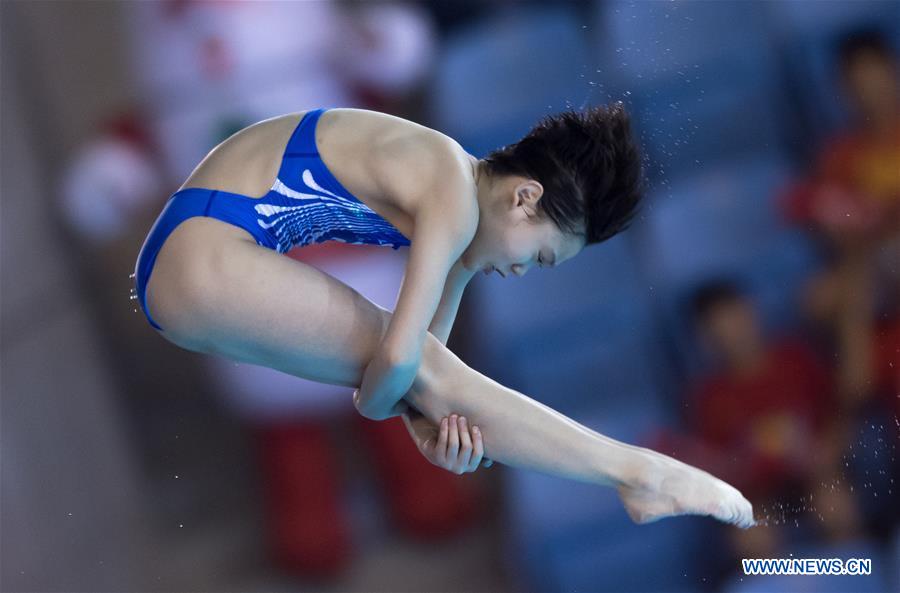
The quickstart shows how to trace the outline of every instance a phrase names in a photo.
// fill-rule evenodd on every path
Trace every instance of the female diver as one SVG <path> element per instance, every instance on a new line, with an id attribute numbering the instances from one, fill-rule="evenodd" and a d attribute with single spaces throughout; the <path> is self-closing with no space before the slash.
<path id="1" fill-rule="evenodd" d="M 291 113 L 258 122 L 232 135 L 212 150 L 171 197 L 148 234 L 135 265 L 137 297 L 150 324 L 169 341 L 185 349 L 269 367 L 307 379 L 358 388 L 352 397 L 359 414 L 376 421 L 400 415 L 420 451 L 434 464 L 460 474 L 492 461 L 616 488 L 630 517 L 638 524 L 680 514 L 702 514 L 745 527 L 754 524 L 751 505 L 735 488 L 703 471 L 656 452 L 610 439 L 469 368 L 445 346 L 464 288 L 476 272 L 523 275 L 534 266 L 559 266 L 586 246 L 612 237 L 630 223 L 640 198 L 640 160 L 622 104 L 545 117 L 521 140 L 478 160 L 445 134 L 400 118 L 368 110 L 340 108 Z M 407 266 L 393 315 L 319 269 L 280 255 L 293 247 L 331 240 L 410 248 Z"/>

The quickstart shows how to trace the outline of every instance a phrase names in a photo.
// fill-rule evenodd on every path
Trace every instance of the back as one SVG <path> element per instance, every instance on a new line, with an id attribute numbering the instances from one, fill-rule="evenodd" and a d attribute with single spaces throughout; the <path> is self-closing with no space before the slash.
<path id="1" fill-rule="evenodd" d="M 394 192 L 389 196 L 384 187 L 419 186 L 415 176 L 426 169 L 418 165 L 424 153 L 447 152 L 447 146 L 464 156 L 465 152 L 450 138 L 436 131 L 405 119 L 373 111 L 349 108 L 328 109 L 320 118 L 315 129 L 315 143 L 322 161 L 348 191 L 392 223 L 405 235 L 410 236 L 414 227 L 412 214 L 416 209 L 413 196 Z M 276 179 L 287 144 L 306 110 L 274 117 L 249 126 L 232 135 L 209 152 L 180 188 L 198 187 L 226 191 L 256 198 L 266 195 Z M 378 157 L 388 152 L 403 163 L 390 169 L 402 172 L 403 178 L 393 183 L 384 181 L 384 172 L 379 170 Z"/>

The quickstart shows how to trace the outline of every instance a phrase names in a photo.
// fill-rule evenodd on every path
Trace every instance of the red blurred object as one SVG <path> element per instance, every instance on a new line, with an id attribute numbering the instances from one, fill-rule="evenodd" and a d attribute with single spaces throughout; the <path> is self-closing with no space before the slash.
<path id="1" fill-rule="evenodd" d="M 900 162 L 900 120 L 889 132 L 879 139 L 860 131 L 849 131 L 833 136 L 819 153 L 813 170 L 809 178 L 795 181 L 783 191 L 781 201 L 787 219 L 794 222 L 809 222 L 821 228 L 839 231 L 844 227 L 875 231 L 884 218 L 894 216 L 900 211 L 900 176 L 896 175 Z"/>
<path id="2" fill-rule="evenodd" d="M 371 245 L 358 245 L 345 243 L 338 241 L 329 241 L 322 243 L 315 243 L 300 247 L 296 247 L 285 254 L 295 260 L 313 264 L 318 261 L 347 259 L 345 260 L 359 260 L 361 253 L 368 251 L 385 249 L 381 246 Z"/>
<path id="3" fill-rule="evenodd" d="M 278 563 L 287 571 L 302 577 L 333 578 L 341 573 L 351 560 L 352 545 L 346 511 L 341 506 L 338 457 L 329 441 L 326 428 L 317 421 L 296 421 L 291 423 L 269 425 L 258 429 L 259 456 L 263 475 L 266 518 L 269 524 L 270 546 Z"/>
<path id="4" fill-rule="evenodd" d="M 693 411 L 690 421 L 694 433 L 709 446 L 727 453 L 731 461 L 726 475 L 722 476 L 749 496 L 760 497 L 772 494 L 788 481 L 797 478 L 798 463 L 812 469 L 809 448 L 826 427 L 829 409 L 833 409 L 832 384 L 828 371 L 801 341 L 783 338 L 768 350 L 764 367 L 751 375 L 741 376 L 725 373 L 709 377 L 696 387 L 690 400 Z"/>
<path id="5" fill-rule="evenodd" d="M 875 341 L 873 358 L 875 362 L 875 371 L 879 389 L 888 399 L 888 404 L 897 416 L 900 417 L 900 310 L 892 318 L 878 324 L 875 329 Z"/>
<path id="6" fill-rule="evenodd" d="M 796 180 L 792 182 L 782 191 L 778 200 L 784 213 L 785 218 L 789 221 L 795 223 L 807 222 L 812 218 L 811 213 L 811 205 L 813 201 L 814 191 L 813 184 L 807 180 Z"/>
<path id="7" fill-rule="evenodd" d="M 100 124 L 99 135 L 111 137 L 129 143 L 147 153 L 152 158 L 157 159 L 161 153 L 148 126 L 149 120 L 139 107 L 135 106 L 120 111 L 110 116 Z"/>
<path id="8" fill-rule="evenodd" d="M 277 563 L 285 570 L 299 577 L 333 579 L 346 569 L 352 559 L 352 541 L 349 517 L 341 502 L 340 460 L 323 423 L 313 420 L 297 420 L 289 423 L 263 425 L 256 429 L 261 470 L 263 474 L 265 507 L 271 548 Z M 481 491 L 469 475 L 460 476 L 430 464 L 419 452 L 399 417 L 376 423 L 353 413 L 367 446 L 364 452 L 372 463 L 385 495 L 391 519 L 400 531 L 421 540 L 433 540 L 448 537 L 469 527 L 479 517 Z"/>
<path id="9" fill-rule="evenodd" d="M 466 529 L 479 515 L 481 493 L 469 474 L 457 475 L 431 464 L 417 449 L 400 418 L 392 418 L 386 421 L 376 422 L 355 414 L 360 430 L 370 447 L 372 460 L 385 491 L 392 516 L 397 526 L 406 533 L 421 539 L 439 539 Z"/>

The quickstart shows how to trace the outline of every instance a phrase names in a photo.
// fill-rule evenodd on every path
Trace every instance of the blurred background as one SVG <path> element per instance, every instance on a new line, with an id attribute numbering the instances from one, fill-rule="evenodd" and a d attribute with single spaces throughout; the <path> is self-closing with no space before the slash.
<path id="1" fill-rule="evenodd" d="M 5 591 L 900 591 L 900 270 L 900 3 L 895 1 L 651 2 L 450 0 L 425 2 L 47 1 L 0 2 L 0 193 L 2 456 L 0 587 Z M 261 119 L 320 106 L 376 109 L 413 120 L 451 135 L 475 156 L 519 139 L 542 115 L 618 100 L 625 102 L 644 151 L 649 192 L 633 228 L 562 266 L 516 279 L 478 278 L 470 286 L 449 344 L 469 365 L 609 436 L 658 450 L 712 472 L 740 488 L 765 524 L 744 532 L 696 516 L 632 525 L 612 490 L 498 466 L 462 476 L 439 470 L 420 457 L 398 418 L 376 424 L 355 414 L 348 391 L 177 348 L 156 334 L 129 295 L 137 252 L 165 201 L 209 150 L 230 134 Z M 384 307 L 393 308 L 407 251 L 327 244 L 288 253 L 338 276 Z M 871 558 L 871 576 L 745 577 L 740 558 Z"/>

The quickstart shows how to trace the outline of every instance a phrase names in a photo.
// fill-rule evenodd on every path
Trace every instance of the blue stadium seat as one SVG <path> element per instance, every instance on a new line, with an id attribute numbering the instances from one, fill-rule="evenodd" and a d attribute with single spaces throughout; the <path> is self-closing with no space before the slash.
<path id="1" fill-rule="evenodd" d="M 781 151 L 786 139 L 782 131 L 783 99 L 778 79 L 778 60 L 771 44 L 764 5 L 751 2 L 645 2 L 641 3 L 597 3 L 609 27 L 598 38 L 597 44 L 606 57 L 605 70 L 618 72 L 635 116 L 635 122 L 652 166 L 648 170 L 652 180 L 661 184 L 692 175 L 717 162 L 762 152 Z"/>
<path id="2" fill-rule="evenodd" d="M 772 23 L 791 35 L 807 37 L 822 36 L 829 36 L 849 26 L 876 24 L 891 28 L 896 34 L 900 33 L 900 5 L 894 2 L 879 0 L 857 0 L 853 2 L 821 2 L 811 3 L 804 0 L 792 0 L 773 4 Z"/>
<path id="3" fill-rule="evenodd" d="M 515 470 L 509 474 L 509 488 L 512 494 L 509 507 L 512 529 L 512 552 L 534 591 L 645 591 L 649 590 L 686 591 L 696 590 L 698 572 L 715 562 L 715 546 L 709 546 L 718 534 L 713 519 L 696 517 L 676 517 L 645 525 L 636 525 L 629 519 L 614 489 L 566 481 L 530 472 Z M 604 423 L 619 425 L 618 418 L 607 416 Z"/>
<path id="4" fill-rule="evenodd" d="M 590 60 L 585 32 L 574 12 L 566 6 L 521 6 L 517 5 L 475 24 L 448 39 L 438 60 L 437 73 L 430 91 L 431 118 L 436 128 L 455 138 L 468 151 L 480 157 L 490 150 L 518 140 L 544 115 L 561 111 L 569 106 L 580 107 L 591 89 L 583 75 Z"/>
<path id="5" fill-rule="evenodd" d="M 887 556 L 889 564 L 889 575 L 888 580 L 889 590 L 896 591 L 900 591 L 900 524 L 896 529 L 887 551 Z"/>
<path id="6" fill-rule="evenodd" d="M 695 369 L 699 361 L 684 311 L 685 299 L 697 284 L 712 277 L 723 276 L 745 283 L 759 302 L 763 321 L 770 327 L 794 323 L 796 317 L 795 296 L 800 284 L 816 266 L 817 258 L 813 246 L 805 236 L 782 221 L 775 199 L 778 190 L 791 174 L 784 161 L 761 158 L 734 162 L 678 183 L 669 190 L 659 190 L 648 198 L 651 204 L 639 229 L 643 237 L 641 256 L 657 286 L 655 291 L 667 330 L 684 356 L 683 363 L 689 369 Z"/>
<path id="7" fill-rule="evenodd" d="M 599 51 L 609 57 L 607 64 L 620 66 L 636 84 L 649 83 L 655 79 L 678 76 L 679 70 L 745 54 L 759 55 L 767 59 L 772 50 L 766 33 L 768 25 L 766 12 L 753 2 L 607 2 L 595 4 L 600 14 L 597 19 L 604 26 L 597 28 L 594 42 Z"/>
<path id="8" fill-rule="evenodd" d="M 477 278 L 469 290 L 476 314 L 475 322 L 484 338 L 476 348 L 478 363 L 488 375 L 565 413 L 574 414 L 610 405 L 616 401 L 633 401 L 634 394 L 643 394 L 643 401 L 652 402 L 658 399 L 661 364 L 648 292 L 631 255 L 627 235 L 620 235 L 601 245 L 590 246 L 577 256 L 556 269 L 532 270 L 523 278 Z"/>

